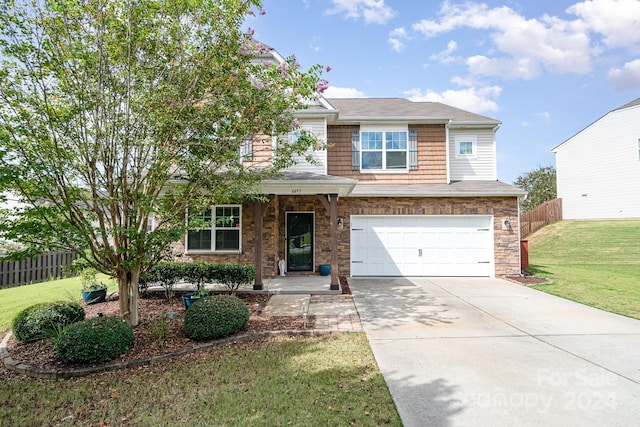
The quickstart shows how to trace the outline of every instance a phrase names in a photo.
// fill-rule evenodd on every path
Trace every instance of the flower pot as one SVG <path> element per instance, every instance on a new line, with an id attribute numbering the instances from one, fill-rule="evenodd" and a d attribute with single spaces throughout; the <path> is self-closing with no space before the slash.
<path id="1" fill-rule="evenodd" d="M 200 299 L 208 297 L 210 295 L 201 296 L 197 296 L 199 292 L 190 292 L 192 293 L 187 293 L 182 295 L 182 298 L 185 309 L 188 309 L 192 304 Z"/>
<path id="2" fill-rule="evenodd" d="M 88 305 L 101 302 L 104 302 L 106 298 L 107 286 L 102 286 L 104 287 L 98 289 L 92 290 L 82 290 L 82 297 L 84 302 Z"/>
<path id="3" fill-rule="evenodd" d="M 322 276 L 327 276 L 330 274 L 331 268 L 330 264 L 320 264 L 319 267 L 319 271 Z"/>

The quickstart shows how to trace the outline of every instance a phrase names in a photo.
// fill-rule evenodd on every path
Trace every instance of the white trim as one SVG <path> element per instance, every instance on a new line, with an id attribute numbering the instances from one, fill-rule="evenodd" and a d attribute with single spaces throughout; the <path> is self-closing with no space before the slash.
<path id="1" fill-rule="evenodd" d="M 381 173 L 390 174 L 398 174 L 409 173 L 410 169 L 409 160 L 409 128 L 408 124 L 404 125 L 399 125 L 361 125 L 359 130 L 360 138 L 360 173 L 376 174 Z M 386 134 L 394 132 L 403 133 L 405 134 L 406 147 L 405 150 L 397 150 L 391 149 L 387 150 L 386 145 Z M 382 133 L 382 145 L 381 150 L 364 149 L 363 132 L 376 133 Z M 405 151 L 405 168 L 388 168 L 386 164 L 386 154 L 390 152 L 402 152 Z M 377 169 L 373 168 L 364 168 L 363 155 L 366 152 L 380 152 L 382 155 L 382 163 L 381 168 Z"/>
<path id="2" fill-rule="evenodd" d="M 445 125 L 445 137 L 446 145 L 445 143 L 446 155 L 446 179 L 447 185 L 451 183 L 451 172 L 450 149 L 450 126 L 451 120 L 446 124 Z"/>
<path id="3" fill-rule="evenodd" d="M 477 157 L 477 135 L 470 135 L 458 134 L 455 138 L 455 157 L 459 159 L 469 158 L 476 159 Z M 472 154 L 460 154 L 461 144 L 463 142 L 472 144 Z"/>
<path id="4" fill-rule="evenodd" d="M 241 204 L 219 204 L 217 205 L 213 205 L 209 207 L 211 210 L 212 224 L 210 229 L 211 233 L 211 243 L 212 249 L 207 250 L 205 249 L 188 249 L 188 242 L 189 228 L 185 234 L 185 241 L 184 246 L 186 254 L 235 254 L 242 253 L 242 222 L 243 209 Z M 216 240 L 216 229 L 225 230 L 234 229 L 238 229 L 239 235 L 238 250 L 215 250 Z M 239 207 L 239 222 L 238 227 L 215 227 L 215 221 L 216 215 L 214 210 L 218 207 L 226 207 L 230 208 Z M 188 222 L 188 211 L 186 219 Z"/>

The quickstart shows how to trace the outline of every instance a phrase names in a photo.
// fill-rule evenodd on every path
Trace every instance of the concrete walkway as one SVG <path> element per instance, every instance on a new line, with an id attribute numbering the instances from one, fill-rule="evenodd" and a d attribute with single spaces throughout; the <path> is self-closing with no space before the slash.
<path id="1" fill-rule="evenodd" d="M 405 426 L 623 426 L 638 425 L 640 418 L 640 321 L 598 310 L 499 279 L 435 278 L 350 278 L 349 282 L 365 331 Z"/>

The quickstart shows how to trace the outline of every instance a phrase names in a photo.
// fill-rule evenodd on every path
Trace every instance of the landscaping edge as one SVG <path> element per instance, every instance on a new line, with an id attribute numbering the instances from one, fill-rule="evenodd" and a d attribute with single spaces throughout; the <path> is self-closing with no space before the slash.
<path id="1" fill-rule="evenodd" d="M 301 330 L 300 330 L 285 330 L 281 331 L 265 331 L 229 337 L 218 340 L 195 345 L 191 347 L 181 349 L 155 356 L 123 362 L 118 362 L 104 365 L 74 369 L 43 369 L 15 361 L 9 353 L 7 345 L 12 334 L 9 330 L 0 344 L 0 356 L 5 367 L 12 371 L 24 374 L 30 377 L 41 379 L 65 379 L 86 376 L 91 374 L 148 365 L 180 356 L 228 344 L 234 344 L 246 342 L 257 339 L 284 335 L 289 336 L 324 336 L 337 335 L 354 332 L 350 331 Z"/>

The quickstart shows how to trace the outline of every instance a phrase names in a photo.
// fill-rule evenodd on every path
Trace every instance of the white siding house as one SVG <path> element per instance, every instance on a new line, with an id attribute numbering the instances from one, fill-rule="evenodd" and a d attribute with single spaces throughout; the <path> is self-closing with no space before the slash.
<path id="1" fill-rule="evenodd" d="M 558 197 L 563 198 L 563 219 L 609 219 L 640 218 L 640 98 L 639 98 L 608 113 L 552 150 L 556 157 L 557 181 Z"/>

